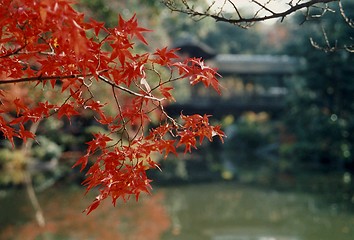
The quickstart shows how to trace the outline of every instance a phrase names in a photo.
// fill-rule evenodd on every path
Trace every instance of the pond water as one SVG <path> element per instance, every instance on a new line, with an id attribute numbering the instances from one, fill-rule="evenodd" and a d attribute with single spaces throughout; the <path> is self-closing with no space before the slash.
<path id="1" fill-rule="evenodd" d="M 119 204 L 115 209 L 108 201 L 91 214 L 87 216 L 81 212 L 92 201 L 93 196 L 84 196 L 84 190 L 76 187 L 51 189 L 39 194 L 39 198 L 46 217 L 46 228 L 39 228 L 34 220 L 33 212 L 25 192 L 20 190 L 14 191 L 8 194 L 2 193 L 0 200 L 0 240 L 30 240 L 34 239 L 67 240 L 91 239 L 118 240 L 172 240 L 176 239 L 197 240 L 354 240 L 354 212 L 338 203 L 327 199 L 326 195 L 287 190 L 281 191 L 245 185 L 235 182 L 200 184 L 166 187 L 154 187 L 152 196 L 144 196 L 139 202 L 131 201 L 125 204 Z"/>

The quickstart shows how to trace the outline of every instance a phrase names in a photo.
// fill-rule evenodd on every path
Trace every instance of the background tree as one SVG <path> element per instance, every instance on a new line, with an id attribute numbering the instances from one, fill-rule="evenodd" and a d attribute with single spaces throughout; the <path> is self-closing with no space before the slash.
<path id="1" fill-rule="evenodd" d="M 209 32 L 202 40 L 204 42 L 218 53 L 239 54 L 255 54 L 263 52 L 264 53 L 268 48 L 265 47 L 266 44 L 263 37 L 264 37 L 261 31 L 251 31 L 244 29 L 235 27 L 235 26 L 225 23 L 216 23 L 217 25 L 214 30 Z"/>
<path id="2" fill-rule="evenodd" d="M 347 170 L 353 168 L 354 140 L 351 133 L 354 127 L 352 120 L 353 116 L 354 88 L 353 82 L 354 66 L 354 56 L 342 46 L 349 46 L 354 31 L 340 15 L 328 12 L 319 19 L 306 22 L 300 26 L 295 22 L 291 35 L 291 40 L 284 51 L 289 54 L 300 57 L 305 59 L 307 63 L 300 74 L 301 78 L 291 83 L 291 94 L 289 98 L 289 111 L 286 117 L 286 127 L 295 137 L 295 142 L 288 148 L 284 147 L 286 158 L 293 160 L 295 164 L 317 169 Z M 349 13 L 353 13 L 354 7 L 352 1 L 342 1 Z M 302 22 L 302 16 L 298 16 L 297 20 Z M 333 9 L 338 13 L 339 7 Z M 313 48 L 314 42 L 318 49 Z M 347 17 L 354 18 L 353 14 Z"/>

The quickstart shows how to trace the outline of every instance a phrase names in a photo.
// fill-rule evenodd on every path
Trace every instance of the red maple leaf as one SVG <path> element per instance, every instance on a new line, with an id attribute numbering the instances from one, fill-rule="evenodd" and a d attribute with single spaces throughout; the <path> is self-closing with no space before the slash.
<path id="1" fill-rule="evenodd" d="M 24 103 L 22 99 L 17 98 L 12 102 L 14 102 L 16 109 L 16 114 L 19 115 L 21 111 L 27 111 L 28 109 L 27 105 Z"/>
<path id="2" fill-rule="evenodd" d="M 193 58 L 188 60 L 188 61 L 191 66 L 189 69 L 190 73 L 189 72 L 190 78 L 190 83 L 193 85 L 198 84 L 196 83 L 201 82 L 207 87 L 212 86 L 217 93 L 221 94 L 218 81 L 217 76 L 220 76 L 215 69 L 205 65 L 201 58 Z"/>
<path id="3" fill-rule="evenodd" d="M 66 116 L 69 120 L 72 116 L 76 115 L 80 115 L 81 114 L 77 111 L 75 109 L 73 105 L 73 103 L 66 103 L 62 105 L 59 109 L 58 114 L 58 118 L 60 119 L 64 116 Z"/>
<path id="4" fill-rule="evenodd" d="M 93 153 L 91 152 L 95 152 L 96 148 L 97 150 L 98 148 L 103 150 L 107 145 L 107 141 L 108 142 L 113 140 L 105 134 L 99 133 L 95 133 L 94 135 L 94 139 L 86 143 L 89 145 L 88 152 Z"/>
<path id="5" fill-rule="evenodd" d="M 179 143 L 178 141 L 177 147 L 184 145 L 185 145 L 185 149 L 184 153 L 188 153 L 187 152 L 191 153 L 191 148 L 197 149 L 196 145 L 197 141 L 193 132 L 189 130 L 184 130 L 184 131 L 179 133 L 178 135 L 180 138 Z"/>
<path id="6" fill-rule="evenodd" d="M 18 137 L 22 139 L 25 143 L 26 142 L 28 138 L 33 139 L 34 139 L 35 136 L 36 135 L 31 132 L 27 130 L 26 131 L 23 125 L 24 124 L 20 124 L 20 128 L 18 132 Z"/>
<path id="7" fill-rule="evenodd" d="M 132 18 L 127 21 L 125 21 L 119 14 L 119 20 L 118 18 L 119 23 L 117 24 L 119 24 L 117 29 L 122 32 L 125 33 L 135 36 L 142 42 L 146 45 L 148 45 L 148 44 L 145 38 L 143 37 L 142 32 L 146 32 L 151 30 L 149 30 L 141 27 L 139 27 L 138 22 L 136 18 L 136 14 L 134 14 Z"/>
<path id="8" fill-rule="evenodd" d="M 152 61 L 158 64 L 163 65 L 169 66 L 170 65 L 171 65 L 173 59 L 175 59 L 180 58 L 174 53 L 180 49 L 172 49 L 168 50 L 166 46 L 165 48 L 159 49 L 157 49 L 155 53 L 153 55 L 157 56 L 157 59 L 155 59 Z"/>

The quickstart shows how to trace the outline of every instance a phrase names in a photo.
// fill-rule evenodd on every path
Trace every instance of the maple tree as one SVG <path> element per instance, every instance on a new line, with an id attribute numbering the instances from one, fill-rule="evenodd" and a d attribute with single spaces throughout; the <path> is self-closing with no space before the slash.
<path id="1" fill-rule="evenodd" d="M 150 53 L 137 48 L 139 42 L 144 45 L 149 45 L 143 35 L 148 30 L 139 26 L 135 15 L 126 21 L 118 15 L 118 25 L 113 28 L 107 28 L 104 23 L 89 19 L 74 9 L 71 2 L 67 0 L 2 0 L 0 4 L 0 94 L 0 133 L 14 146 L 35 140 L 35 125 L 47 118 L 69 119 L 89 113 L 110 133 L 96 132 L 88 143 L 86 150 L 72 167 L 80 166 L 82 171 L 88 168 L 84 183 L 88 191 L 98 186 L 99 194 L 86 210 L 87 214 L 96 209 L 103 200 L 110 197 L 114 206 L 118 199 L 127 200 L 132 194 L 138 199 L 140 192 L 150 192 L 150 181 L 145 174 L 148 169 L 159 168 L 157 162 L 151 157 L 155 152 L 164 155 L 177 154 L 177 147 L 183 147 L 185 152 L 189 152 L 205 139 L 212 140 L 215 135 L 222 139 L 224 135 L 219 126 L 209 125 L 209 115 L 181 115 L 181 119 L 174 119 L 165 112 L 164 106 L 173 100 L 173 82 L 188 79 L 193 86 L 200 82 L 207 86 L 211 86 L 220 94 L 216 70 L 204 65 L 203 60 L 197 58 L 181 59 L 176 53 L 176 49 L 162 48 Z M 149 125 L 152 119 L 157 119 L 159 124 L 156 128 Z M 19 88 L 23 90 L 14 92 Z"/>

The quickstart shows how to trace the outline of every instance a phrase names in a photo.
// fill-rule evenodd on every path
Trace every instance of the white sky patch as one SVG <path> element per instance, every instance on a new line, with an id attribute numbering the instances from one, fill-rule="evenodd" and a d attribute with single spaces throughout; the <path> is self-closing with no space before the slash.
<path id="1" fill-rule="evenodd" d="M 290 8 L 288 4 L 289 0 L 231 0 L 234 4 L 241 12 L 254 14 L 257 11 L 261 9 L 261 5 L 260 7 L 256 2 L 257 2 L 263 5 L 268 9 L 276 13 L 282 12 Z M 232 4 L 227 0 L 206 0 L 206 1 L 209 5 L 213 3 L 214 3 L 212 9 L 214 11 L 220 11 L 220 8 L 223 7 L 223 11 L 228 12 L 235 12 L 235 10 Z M 264 9 L 258 13 L 258 16 L 267 16 L 272 14 L 271 12 Z M 273 19 L 275 20 L 270 20 L 264 22 L 266 23 L 272 23 L 279 19 Z"/>
<path id="2" fill-rule="evenodd" d="M 253 11 L 257 10 L 261 7 L 255 2 L 257 2 L 263 5 L 276 12 L 284 11 L 285 10 L 289 8 L 288 2 L 290 2 L 287 0 L 231 0 L 231 2 L 233 2 L 235 6 L 240 8 L 243 9 L 248 9 Z M 234 9 L 230 1 L 226 0 L 206 0 L 207 3 L 210 4 L 214 2 L 213 9 L 220 9 L 224 4 L 224 10 L 232 12 L 234 12 Z"/>

